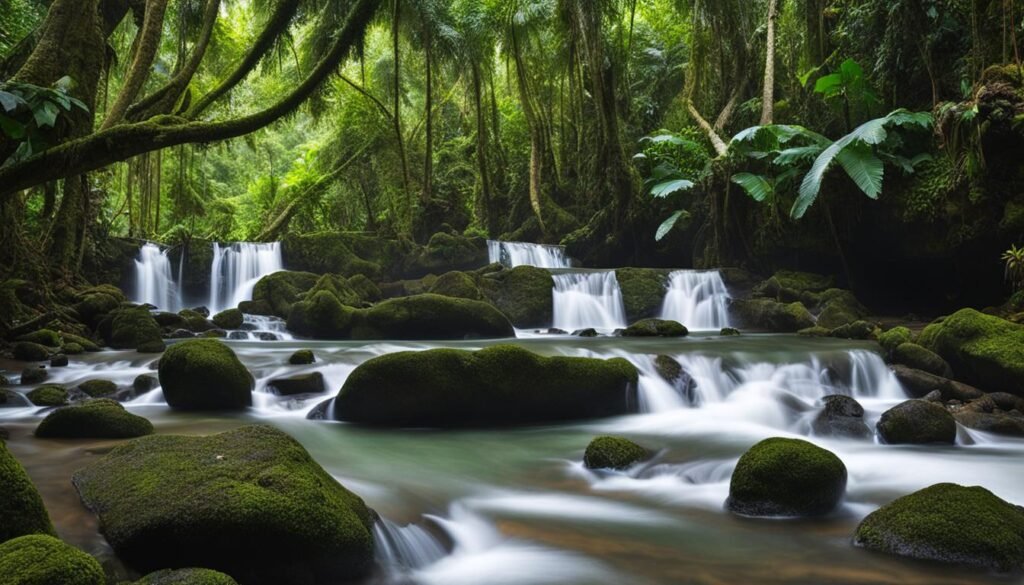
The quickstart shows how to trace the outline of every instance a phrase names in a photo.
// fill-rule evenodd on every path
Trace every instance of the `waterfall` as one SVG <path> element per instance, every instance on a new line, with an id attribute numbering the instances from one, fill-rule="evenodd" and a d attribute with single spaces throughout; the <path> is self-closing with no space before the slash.
<path id="1" fill-rule="evenodd" d="M 421 526 L 414 524 L 403 526 L 381 517 L 373 526 L 373 534 L 375 545 L 375 554 L 380 564 L 387 568 L 400 570 L 417 569 L 429 566 L 446 555 L 446 549 L 437 538 Z"/>
<path id="2" fill-rule="evenodd" d="M 553 327 L 571 332 L 575 330 L 590 328 L 605 330 L 612 330 L 627 326 L 622 293 L 614 271 L 597 271 L 593 272 L 572 272 L 553 275 L 554 282 L 553 297 Z"/>
<path id="3" fill-rule="evenodd" d="M 166 311 L 177 311 L 181 309 L 181 268 L 179 264 L 179 275 L 177 281 L 173 275 L 171 265 L 168 255 L 169 250 L 162 250 L 156 244 L 146 243 L 140 249 L 138 257 L 135 261 L 135 289 L 132 301 L 138 303 L 147 303 Z"/>
<path id="4" fill-rule="evenodd" d="M 704 271 L 681 270 L 672 272 L 669 276 L 669 285 L 663 302 L 660 318 L 678 321 L 692 330 L 716 330 L 729 326 L 728 309 L 729 294 L 718 271 Z"/>
<path id="5" fill-rule="evenodd" d="M 266 275 L 283 270 L 283 264 L 280 242 L 264 243 L 238 242 L 223 247 L 218 243 L 213 243 L 213 259 L 211 268 L 210 291 L 208 306 L 212 314 L 230 308 L 236 307 L 240 302 L 251 299 L 253 289 L 258 281 Z"/>
<path id="6" fill-rule="evenodd" d="M 545 268 L 568 268 L 572 266 L 570 260 L 566 255 L 563 247 L 520 242 L 509 242 L 488 240 L 489 263 L 501 263 L 508 267 L 512 267 L 524 265 Z"/>

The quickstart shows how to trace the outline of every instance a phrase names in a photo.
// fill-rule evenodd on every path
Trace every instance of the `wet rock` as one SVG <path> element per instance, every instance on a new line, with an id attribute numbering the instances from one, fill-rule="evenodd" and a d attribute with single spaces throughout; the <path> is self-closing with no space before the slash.
<path id="1" fill-rule="evenodd" d="M 0 491 L 3 495 L 0 499 L 0 538 L 0 542 L 21 536 L 33 534 L 56 534 L 41 497 L 22 466 L 10 452 L 4 443 L 0 441 Z M 0 572 L 0 578 L 7 577 L 5 573 Z"/>
<path id="2" fill-rule="evenodd" d="M 1019 325 L 998 317 L 981 313 L 972 309 L 964 309 L 952 315 L 929 325 L 919 336 L 918 343 L 936 353 L 948 362 L 960 380 L 989 392 L 1004 392 L 1024 396 L 1024 325 Z"/>
<path id="3" fill-rule="evenodd" d="M 210 315 L 210 311 L 207 307 L 203 306 L 199 306 L 193 308 L 189 310 L 195 313 L 204 318 L 208 318 Z"/>
<path id="4" fill-rule="evenodd" d="M 620 437 L 603 436 L 593 439 L 587 446 L 584 456 L 584 466 L 589 469 L 605 469 L 622 470 L 628 468 L 637 463 L 650 458 L 651 454 L 647 449 L 627 439 Z"/>
<path id="5" fill-rule="evenodd" d="M 268 332 L 260 332 L 255 335 L 261 341 L 277 341 L 279 338 L 276 333 Z"/>
<path id="6" fill-rule="evenodd" d="M 233 331 L 228 334 L 227 339 L 232 340 L 249 340 L 249 334 L 244 331 Z"/>
<path id="7" fill-rule="evenodd" d="M 184 329 L 177 329 L 171 333 L 168 337 L 171 339 L 188 339 L 196 337 L 195 333 L 191 331 Z"/>
<path id="8" fill-rule="evenodd" d="M 956 424 L 952 415 L 942 405 L 921 400 L 908 400 L 883 413 L 877 425 L 878 434 L 887 444 L 926 444 L 931 443 L 954 444 L 956 439 Z"/>
<path id="9" fill-rule="evenodd" d="M 721 329 L 720 334 L 722 336 L 740 336 L 741 332 L 738 329 L 730 327 L 726 327 Z"/>
<path id="10" fill-rule="evenodd" d="M 185 319 L 176 313 L 166 312 L 157 312 L 153 314 L 154 320 L 162 327 L 174 329 L 187 327 L 187 323 Z"/>
<path id="11" fill-rule="evenodd" d="M 214 324 L 207 320 L 206 316 L 194 310 L 186 309 L 179 312 L 179 316 L 184 320 L 187 329 L 195 333 L 202 333 L 214 329 Z"/>
<path id="12" fill-rule="evenodd" d="M 74 342 L 68 342 L 63 347 L 63 352 L 67 355 L 77 355 L 81 354 L 85 352 L 85 348 L 79 344 Z"/>
<path id="13" fill-rule="evenodd" d="M 953 416 L 961 424 L 971 429 L 998 434 L 1020 437 L 1024 437 L 1024 398 L 1005 393 L 991 393 L 973 401 L 954 411 Z"/>
<path id="14" fill-rule="evenodd" d="M 324 378 L 320 372 L 313 372 L 305 374 L 284 378 L 277 378 L 269 381 L 269 386 L 278 394 L 284 396 L 289 396 L 305 394 L 314 394 L 323 393 L 325 390 Z"/>
<path id="15" fill-rule="evenodd" d="M 237 309 L 228 309 L 219 313 L 212 318 L 213 324 L 222 329 L 238 329 L 244 321 L 244 317 L 241 311 Z"/>
<path id="16" fill-rule="evenodd" d="M 742 515 L 772 517 L 818 516 L 830 513 L 838 506 L 844 494 L 847 480 L 847 470 L 842 461 L 831 452 L 799 439 L 771 438 L 756 444 L 741 457 L 732 475 L 729 496 L 726 502 L 727 509 Z"/>
<path id="17" fill-rule="evenodd" d="M 314 353 L 308 349 L 301 349 L 294 352 L 289 359 L 289 364 L 296 365 L 306 365 L 314 363 L 316 361 Z"/>
<path id="18" fill-rule="evenodd" d="M 969 385 L 944 378 L 930 373 L 900 365 L 894 365 L 892 369 L 897 378 L 906 390 L 914 397 L 922 397 L 934 390 L 939 390 L 943 401 L 955 400 L 968 401 L 978 398 L 984 395 L 982 391 Z"/>
<path id="19" fill-rule="evenodd" d="M 519 266 L 514 268 L 491 273 L 482 278 L 480 283 L 481 289 L 488 298 L 508 319 L 515 327 L 524 328 L 546 327 L 551 324 L 553 317 L 552 291 L 555 285 L 551 273 L 547 270 L 529 266 Z"/>
<path id="20" fill-rule="evenodd" d="M 96 398 L 109 396 L 115 394 L 118 389 L 117 384 L 109 380 L 101 379 L 96 379 L 80 383 L 78 389 L 90 397 Z"/>
<path id="21" fill-rule="evenodd" d="M 471 276 L 463 272 L 453 271 L 444 274 L 436 279 L 430 287 L 428 293 L 456 298 L 460 298 L 474 300 L 484 300 L 485 297 Z"/>
<path id="22" fill-rule="evenodd" d="M 689 333 L 686 327 L 676 321 L 657 319 L 645 319 L 636 322 L 625 329 L 621 334 L 625 337 L 684 337 Z"/>
<path id="23" fill-rule="evenodd" d="M 49 329 L 41 329 L 34 332 L 17 337 L 16 341 L 33 343 L 49 347 L 60 347 L 63 341 L 59 333 Z"/>
<path id="24" fill-rule="evenodd" d="M 37 343 L 23 341 L 14 344 L 12 351 L 13 356 L 15 360 L 24 361 L 42 361 L 47 360 L 50 356 L 50 350 L 46 347 Z"/>
<path id="25" fill-rule="evenodd" d="M 654 317 L 659 313 L 665 297 L 669 272 L 665 270 L 642 268 L 621 268 L 616 270 L 616 278 L 619 283 L 627 319 L 632 322 Z"/>
<path id="26" fill-rule="evenodd" d="M 5 583 L 13 585 L 107 585 L 106 577 L 100 564 L 92 557 L 76 548 L 48 535 L 35 534 L 9 540 L 0 545 L 0 571 Z"/>
<path id="27" fill-rule="evenodd" d="M 891 359 L 893 363 L 901 364 L 911 368 L 923 371 L 946 378 L 953 378 L 953 372 L 950 366 L 943 358 L 931 351 L 919 345 L 907 342 L 899 345 L 893 350 Z"/>
<path id="28" fill-rule="evenodd" d="M 68 366 L 69 362 L 68 356 L 64 354 L 57 354 L 52 356 L 50 360 L 50 367 L 64 367 Z"/>
<path id="29" fill-rule="evenodd" d="M 831 330 L 829 336 L 837 338 L 855 340 L 867 340 L 875 338 L 876 325 L 861 320 L 846 324 Z"/>
<path id="30" fill-rule="evenodd" d="M 182 569 L 172 570 L 168 569 L 151 573 L 130 585 L 238 585 L 234 579 L 223 573 L 206 569 Z"/>
<path id="31" fill-rule="evenodd" d="M 1008 503 L 982 487 L 968 487 L 945 483 L 935 485 L 898 499 L 867 516 L 858 527 L 854 539 L 855 545 L 883 553 L 951 564 L 965 565 L 1002 572 L 1015 572 L 1024 569 L 1024 508 Z"/>
<path id="32" fill-rule="evenodd" d="M 28 401 L 26 397 L 19 393 L 9 390 L 0 388 L 0 408 L 11 408 L 22 407 L 31 405 Z"/>
<path id="33" fill-rule="evenodd" d="M 66 388 L 62 386 L 53 384 L 38 387 L 27 394 L 27 398 L 36 406 L 48 407 L 61 406 L 66 405 L 69 400 L 69 394 Z"/>
<path id="34" fill-rule="evenodd" d="M 591 338 L 599 336 L 599 334 L 595 329 L 591 328 L 587 328 L 574 331 L 571 335 L 578 337 Z M 561 331 L 560 329 L 556 331 Z"/>
<path id="35" fill-rule="evenodd" d="M 222 339 L 227 337 L 227 332 L 222 329 L 210 329 L 199 334 L 198 337 L 202 338 L 213 339 Z"/>
<path id="36" fill-rule="evenodd" d="M 251 393 L 254 383 L 252 376 L 230 348 L 217 340 L 196 339 L 181 342 L 168 349 L 160 360 L 159 370 L 159 380 L 168 404 L 172 408 L 191 410 L 225 410 L 245 408 L 252 405 Z"/>
<path id="37" fill-rule="evenodd" d="M 108 344 L 115 349 L 147 350 L 145 352 L 162 351 L 164 345 L 161 334 L 161 330 L 148 310 L 134 305 L 117 309 L 106 316 L 97 328 Z"/>
<path id="38" fill-rule="evenodd" d="M 157 378 L 151 375 L 142 374 L 133 379 L 132 387 L 136 394 L 140 395 L 150 391 L 159 386 L 159 382 Z"/>
<path id="39" fill-rule="evenodd" d="M 794 332 L 815 326 L 815 322 L 813 317 L 804 305 L 798 302 L 786 304 L 770 299 L 759 298 L 755 299 L 739 299 L 733 300 L 730 306 L 730 310 L 743 327 L 748 328 L 779 332 Z"/>
<path id="40" fill-rule="evenodd" d="M 152 434 L 153 426 L 147 419 L 127 412 L 121 404 L 114 400 L 102 398 L 88 401 L 80 405 L 62 407 L 53 411 L 40 423 L 35 432 L 36 436 L 42 438 L 131 438 Z"/>
<path id="41" fill-rule="evenodd" d="M 872 432 L 863 419 L 864 409 L 856 400 L 848 396 L 837 395 L 823 397 L 824 407 L 812 422 L 812 430 L 816 435 L 857 439 L 868 439 L 872 437 Z"/>
<path id="42" fill-rule="evenodd" d="M 930 402 L 942 403 L 943 401 L 942 393 L 938 390 L 933 390 L 920 399 Z"/>
<path id="43" fill-rule="evenodd" d="M 20 381 L 21 385 L 28 385 L 42 383 L 48 378 L 48 370 L 42 366 L 35 366 L 31 367 L 27 367 L 22 370 Z"/>

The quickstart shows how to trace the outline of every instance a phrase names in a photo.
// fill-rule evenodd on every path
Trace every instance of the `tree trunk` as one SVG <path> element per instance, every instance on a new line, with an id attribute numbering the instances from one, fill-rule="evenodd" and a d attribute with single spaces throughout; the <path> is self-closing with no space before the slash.
<path id="1" fill-rule="evenodd" d="M 432 43 L 431 32 L 424 24 L 426 76 L 425 99 L 425 137 L 424 182 L 422 192 L 422 199 L 424 203 L 428 203 L 432 195 L 433 153 L 433 96 Z"/>
<path id="2" fill-rule="evenodd" d="M 777 0 L 769 0 L 767 23 L 766 54 L 762 106 L 762 112 L 760 124 L 763 126 L 772 124 L 774 113 L 775 58 L 777 7 Z"/>
<path id="3" fill-rule="evenodd" d="M 157 52 L 159 48 L 162 35 L 164 19 L 168 0 L 147 0 L 145 7 L 145 14 L 143 27 L 139 33 L 139 40 L 132 64 L 116 100 L 107 112 L 100 130 L 107 129 L 121 121 L 128 108 L 135 100 L 149 76 Z"/>
<path id="4" fill-rule="evenodd" d="M 483 102 L 481 77 L 478 64 L 473 64 L 472 73 L 476 119 L 476 155 L 479 171 L 481 195 L 484 202 L 485 218 L 488 234 L 492 236 L 497 235 L 497 214 L 494 208 L 492 190 L 487 158 L 488 137 L 485 119 L 486 115 Z"/>
<path id="5" fill-rule="evenodd" d="M 392 44 L 394 64 L 393 81 L 393 106 L 392 110 L 394 129 L 396 136 L 402 174 L 403 187 L 407 196 L 412 196 L 409 168 L 402 132 L 400 110 L 401 105 L 400 54 L 400 0 L 393 0 L 392 39 Z"/>

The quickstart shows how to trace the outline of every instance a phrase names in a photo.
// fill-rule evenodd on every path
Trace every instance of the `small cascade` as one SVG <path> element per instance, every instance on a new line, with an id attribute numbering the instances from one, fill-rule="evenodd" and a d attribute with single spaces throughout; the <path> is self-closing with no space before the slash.
<path id="1" fill-rule="evenodd" d="M 614 271 L 596 271 L 592 272 L 571 272 L 553 275 L 554 282 L 553 297 L 553 327 L 570 332 L 581 329 L 592 328 L 603 330 L 613 330 L 627 326 L 622 293 Z"/>
<path id="2" fill-rule="evenodd" d="M 213 243 L 213 260 L 211 268 L 210 291 L 208 307 L 212 313 L 236 307 L 240 302 L 251 299 L 253 289 L 258 281 L 266 275 L 283 270 L 283 263 L 280 242 L 264 243 L 240 242 L 224 246 L 217 243 Z"/>
<path id="3" fill-rule="evenodd" d="M 381 517 L 374 525 L 373 534 L 375 545 L 375 554 L 380 564 L 392 570 L 411 570 L 424 568 L 443 558 L 447 552 L 441 542 L 427 530 L 416 524 L 402 526 Z"/>
<path id="4" fill-rule="evenodd" d="M 279 341 L 289 341 L 294 339 L 293 335 L 287 330 L 286 321 L 277 317 L 245 314 L 243 324 L 241 328 L 228 334 L 228 338 L 234 340 Z"/>
<path id="5" fill-rule="evenodd" d="M 679 270 L 670 273 L 668 287 L 661 310 L 661 318 L 680 322 L 692 330 L 717 330 L 729 326 L 728 309 L 729 293 L 718 271 Z"/>
<path id="6" fill-rule="evenodd" d="M 514 267 L 524 265 L 545 268 L 571 268 L 571 263 L 562 246 L 545 245 L 520 242 L 511 242 L 488 240 L 489 263 L 500 263 L 508 267 Z"/>
<path id="7" fill-rule="evenodd" d="M 154 243 L 146 243 L 140 249 L 138 257 L 135 261 L 135 289 L 132 301 L 138 303 L 147 303 L 166 311 L 178 311 L 182 309 L 181 278 L 182 267 L 179 263 L 179 276 L 175 280 L 168 255 L 169 250 L 163 250 Z"/>

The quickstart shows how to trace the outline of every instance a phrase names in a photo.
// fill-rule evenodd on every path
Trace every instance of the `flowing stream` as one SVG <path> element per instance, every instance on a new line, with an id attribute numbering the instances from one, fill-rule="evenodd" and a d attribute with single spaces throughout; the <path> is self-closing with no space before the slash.
<path id="1" fill-rule="evenodd" d="M 605 333 L 627 326 L 625 310 L 621 289 L 614 271 L 594 271 L 580 272 L 574 271 L 553 274 L 554 284 L 553 293 L 553 327 L 570 332 L 587 328 L 593 328 Z"/>
<path id="2" fill-rule="evenodd" d="M 677 321 L 694 330 L 718 330 L 729 326 L 728 307 L 730 295 L 718 271 L 679 270 L 670 273 L 668 287 L 659 318 Z"/>
<path id="3" fill-rule="evenodd" d="M 212 433 L 250 422 L 270 423 L 295 436 L 332 475 L 363 497 L 384 519 L 374 531 L 381 571 L 366 584 L 397 583 L 460 585 L 750 583 L 785 584 L 930 584 L 1021 583 L 1019 577 L 1001 577 L 872 554 L 852 547 L 849 540 L 861 517 L 899 496 L 943 480 L 984 486 L 1014 503 L 1024 504 L 1024 441 L 963 431 L 956 446 L 893 446 L 812 436 L 810 424 L 824 395 L 850 394 L 864 405 L 871 428 L 882 412 L 905 398 L 903 390 L 878 356 L 874 344 L 783 335 L 691 336 L 680 340 L 550 337 L 508 340 L 545 355 L 624 357 L 638 366 L 641 413 L 609 419 L 517 429 L 440 431 L 374 429 L 304 418 L 315 405 L 333 395 L 359 363 L 383 353 L 444 347 L 477 349 L 493 342 L 394 342 L 228 341 L 257 379 L 253 409 L 237 414 L 181 413 L 167 409 L 159 388 L 126 403 L 128 409 L 152 419 L 161 433 Z M 835 452 L 850 470 L 847 497 L 841 510 L 825 519 L 801 521 L 766 521 L 737 518 L 723 510 L 730 475 L 739 456 L 756 441 L 773 436 L 804 437 Z M 61 537 L 105 559 L 112 556 L 91 515 L 80 504 L 68 479 L 74 470 L 118 442 L 37 440 L 30 434 L 46 411 L 24 407 L 0 409 L 0 425 L 11 432 L 10 446 L 40 488 Z M 157 358 L 128 351 L 107 351 L 74 359 L 69 367 L 52 369 L 50 382 L 72 385 L 91 378 L 108 378 L 127 388 L 136 375 L 153 372 Z M 658 452 L 656 459 L 625 472 L 590 473 L 580 462 L 588 440 L 599 434 L 624 435 Z M 269 390 L 270 379 L 315 371 L 323 373 L 328 391 L 313 397 L 280 397 Z M 688 388 L 666 382 L 655 372 L 654 356 L 673 356 L 694 381 Z M 319 361 L 309 366 L 288 366 L 287 357 L 299 347 L 313 349 Z"/>
<path id="4" fill-rule="evenodd" d="M 513 267 L 525 265 L 543 268 L 570 268 L 572 264 L 563 247 L 559 246 L 545 245 L 521 242 L 513 242 L 488 240 L 489 263 L 501 263 L 508 267 Z"/>

